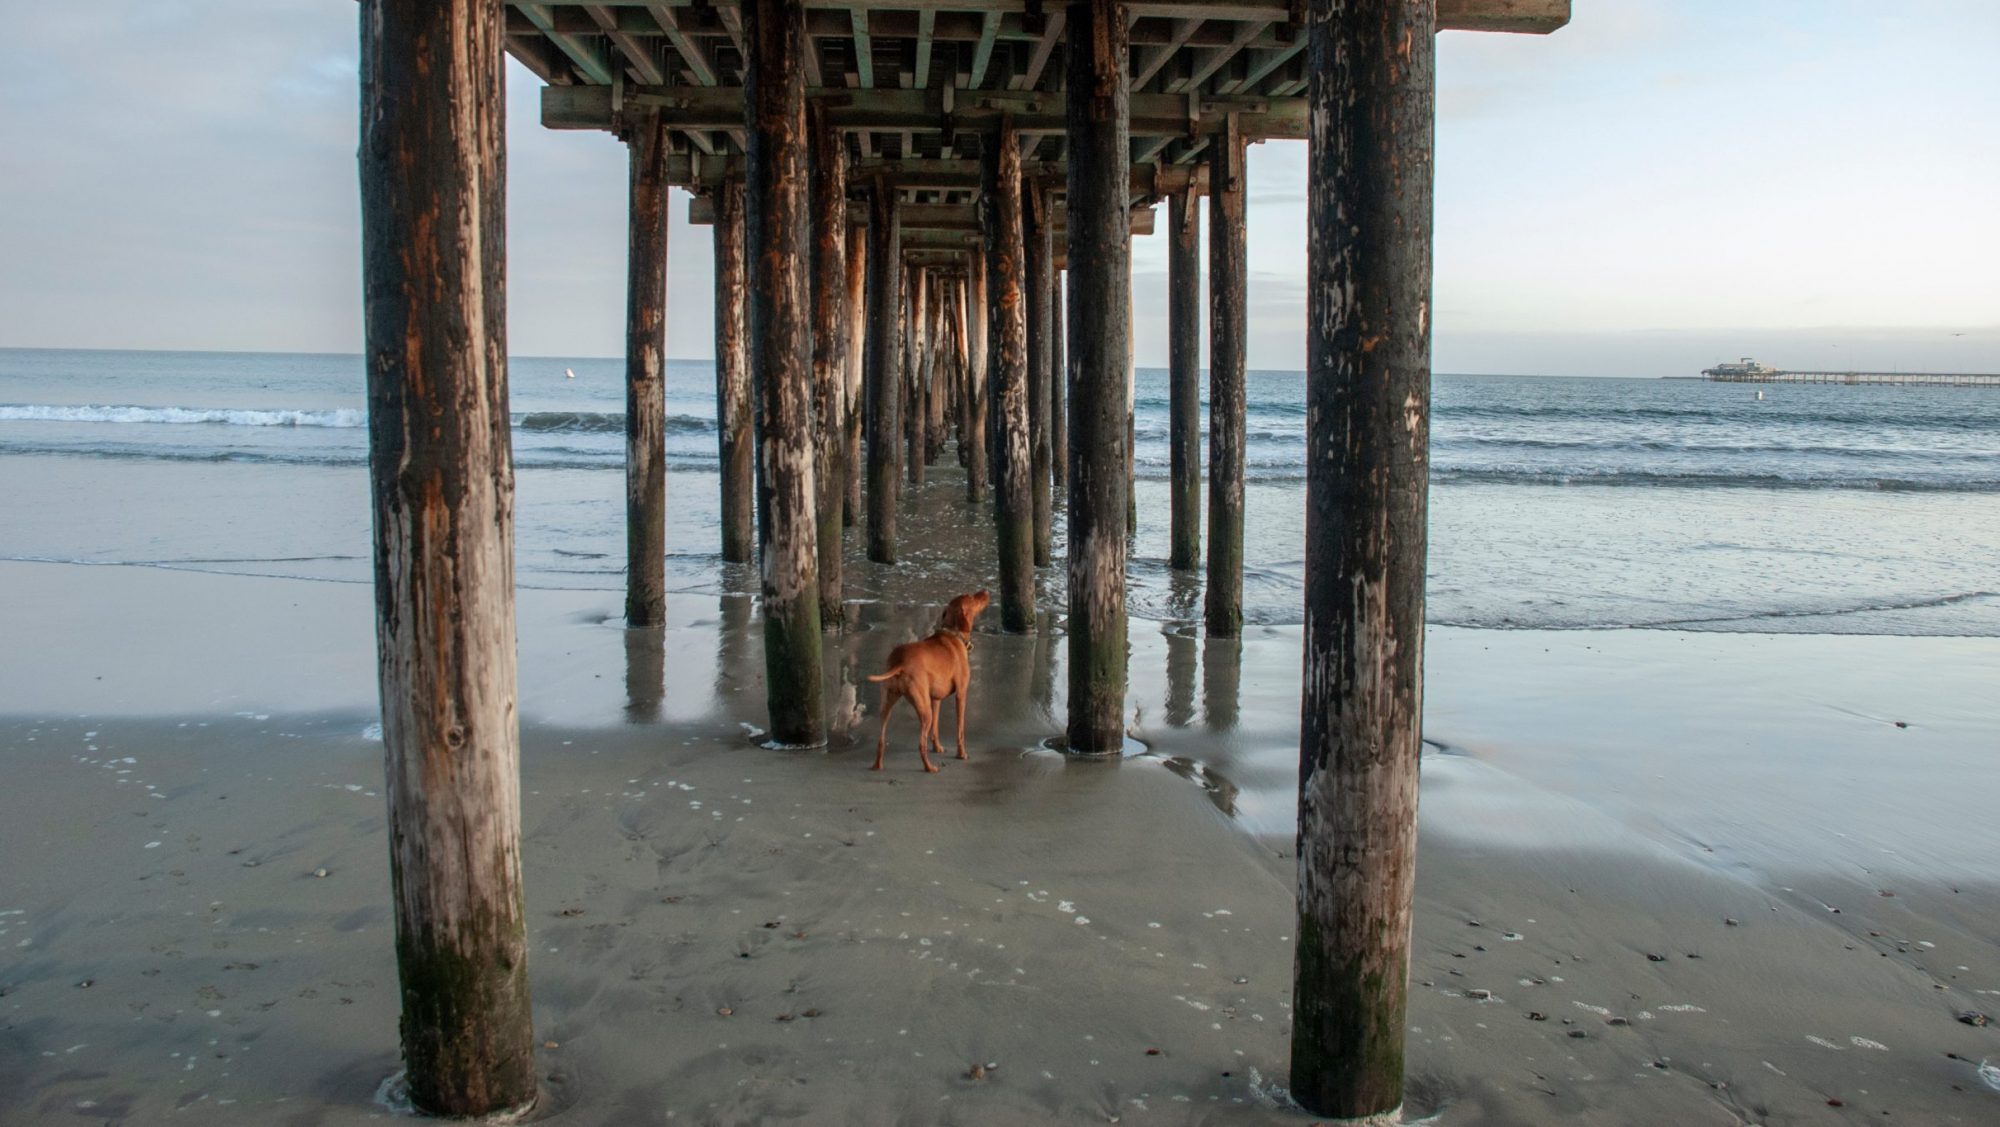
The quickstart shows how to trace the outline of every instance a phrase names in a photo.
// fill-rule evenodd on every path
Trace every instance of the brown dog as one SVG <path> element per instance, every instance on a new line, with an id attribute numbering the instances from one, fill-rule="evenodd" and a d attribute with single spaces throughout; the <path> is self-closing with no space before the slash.
<path id="1" fill-rule="evenodd" d="M 957 759 L 967 759 L 964 740 L 971 634 L 976 617 L 991 603 L 988 592 L 982 589 L 972 594 L 956 596 L 945 608 L 937 631 L 925 639 L 900 645 L 891 650 L 888 671 L 868 678 L 870 682 L 884 683 L 881 728 L 873 770 L 882 770 L 886 748 L 886 731 L 892 710 L 898 701 L 908 698 L 919 722 L 919 751 L 925 772 L 937 772 L 926 751 L 926 739 L 942 758 L 943 752 L 938 733 L 943 699 L 954 696 L 957 700 Z"/>

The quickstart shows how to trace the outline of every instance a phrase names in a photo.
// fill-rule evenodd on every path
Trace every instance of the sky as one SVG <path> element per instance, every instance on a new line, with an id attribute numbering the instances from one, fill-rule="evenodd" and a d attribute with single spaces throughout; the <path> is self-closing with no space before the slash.
<path id="1" fill-rule="evenodd" d="M 1549 37 L 1444 33 L 1439 40 L 1434 364 L 1438 371 L 1661 376 L 1748 354 L 1784 367 L 2000 371 L 2000 4 L 1985 0 L 1576 0 L 1573 24 Z M 348 0 L 72 0 L 58 5 L 11 0 L 0 50 L 0 346 L 358 352 L 361 344 L 355 3 Z M 517 355 L 617 356 L 623 348 L 626 156 L 609 134 L 544 131 L 537 123 L 538 79 L 509 65 L 509 342 Z M 1295 141 L 1253 145 L 1249 162 L 1249 365 L 1268 370 L 1303 366 L 1306 145 Z M 686 225 L 685 196 L 676 193 L 670 237 L 668 354 L 689 359 L 713 355 L 709 230 Z M 1164 234 L 1133 240 L 1137 363 L 1166 364 L 1166 243 Z"/>

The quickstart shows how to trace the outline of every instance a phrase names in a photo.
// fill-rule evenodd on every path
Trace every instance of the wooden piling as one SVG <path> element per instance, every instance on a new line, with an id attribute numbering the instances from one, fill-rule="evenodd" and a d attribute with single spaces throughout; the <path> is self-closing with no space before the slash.
<path id="1" fill-rule="evenodd" d="M 844 416 L 848 470 L 844 479 L 848 488 L 842 509 L 842 524 L 855 527 L 862 519 L 862 478 L 867 478 L 862 466 L 862 385 L 868 368 L 862 359 L 862 342 L 868 339 L 868 224 L 852 224 L 848 230 L 848 384 Z"/>
<path id="2" fill-rule="evenodd" d="M 741 180 L 727 179 L 715 190 L 714 254 L 715 258 L 715 318 L 718 440 L 721 504 L 722 559 L 731 562 L 750 562 L 755 548 L 755 470 L 747 321 L 744 192 Z"/>
<path id="3" fill-rule="evenodd" d="M 1201 285 L 1198 198 L 1193 189 L 1183 189 L 1168 196 L 1169 381 L 1170 401 L 1170 568 L 1191 571 L 1199 566 L 1201 553 L 1200 358 L 1200 324 L 1199 305 Z"/>
<path id="4" fill-rule="evenodd" d="M 1068 748 L 1080 754 L 1117 753 L 1123 747 L 1127 650 L 1125 605 L 1127 382 L 1130 351 L 1129 192 L 1129 38 L 1126 6 L 1113 0 L 1077 0 L 1067 6 L 1066 119 L 1069 141 L 1066 260 L 1071 276 L 1068 317 L 1069 499 L 1068 512 L 1069 684 Z"/>
<path id="5" fill-rule="evenodd" d="M 846 152 L 843 135 L 814 113 L 811 120 L 812 172 L 812 335 L 816 503 L 815 508 L 820 621 L 824 627 L 840 626 L 843 602 L 842 544 L 847 477 L 851 463 L 846 460 L 845 394 L 847 381 L 848 311 Z"/>
<path id="6" fill-rule="evenodd" d="M 813 746 L 825 742 L 815 507 L 808 183 L 809 168 L 804 71 L 796 63 L 806 48 L 804 0 L 745 0 L 745 89 L 749 182 L 747 198 L 751 360 L 761 386 L 762 426 L 759 455 L 767 504 L 761 569 L 767 693 L 772 738 L 783 745 Z"/>
<path id="7" fill-rule="evenodd" d="M 924 435 L 928 414 L 928 381 L 930 370 L 928 332 L 929 273 L 926 269 L 912 268 L 909 272 L 909 297 L 906 327 L 908 365 L 906 380 L 908 410 L 905 417 L 906 465 L 909 484 L 920 487 L 924 484 L 927 461 Z"/>
<path id="8" fill-rule="evenodd" d="M 929 367 L 926 397 L 928 407 L 924 443 L 927 464 L 934 464 L 941 454 L 945 432 L 946 406 L 950 399 L 950 374 L 953 370 L 953 358 L 946 323 L 946 313 L 950 283 L 940 276 L 933 283 L 930 304 L 930 323 L 927 335 Z"/>
<path id="9" fill-rule="evenodd" d="M 1435 47 L 1434 7 L 1430 0 L 1309 0 L 1309 92 L 1306 596 L 1298 837 L 1298 913 L 1291 1093 L 1305 1109 L 1320 1116 L 1389 1119 L 1401 1104 L 1418 799 L 1427 492 Z"/>
<path id="10" fill-rule="evenodd" d="M 536 1096 L 521 877 L 512 536 L 513 484 L 506 375 L 503 14 L 500 0 L 439 0 L 425 5 L 366 0 L 361 10 L 361 203 L 376 621 L 403 1057 L 410 1099 L 423 1112 L 458 1118 L 527 1108 Z"/>
<path id="11" fill-rule="evenodd" d="M 987 297 L 988 275 L 984 249 L 975 248 L 970 255 L 967 282 L 967 344 L 968 370 L 964 428 L 960 440 L 967 448 L 967 500 L 974 503 L 984 500 L 988 481 L 988 411 L 987 384 L 990 358 L 989 337 L 990 320 Z"/>
<path id="12" fill-rule="evenodd" d="M 628 627 L 647 627 L 665 622 L 665 539 L 666 477 L 664 380 L 666 292 L 665 272 L 668 238 L 667 138 L 657 113 L 639 113 L 627 139 L 629 153 L 628 286 L 626 358 L 626 465 L 627 591 L 625 616 Z"/>
<path id="13" fill-rule="evenodd" d="M 1032 181 L 1023 186 L 1027 328 L 1027 350 L 1034 564 L 1044 568 L 1051 564 L 1051 525 L 1050 358 L 1053 333 L 1054 244 L 1053 239 L 1053 204 L 1044 185 Z"/>
<path id="14" fill-rule="evenodd" d="M 1210 147 L 1209 225 L 1210 373 L 1209 539 L 1205 593 L 1205 631 L 1211 638 L 1241 635 L 1244 537 L 1247 289 L 1247 254 L 1243 141 L 1232 131 L 1215 138 Z"/>
<path id="15" fill-rule="evenodd" d="M 1021 169 L 1018 135 L 1004 116 L 1000 128 L 983 139 L 982 172 L 987 207 L 985 239 L 994 330 L 991 406 L 995 410 L 994 475 L 996 536 L 999 562 L 1002 629 L 1012 632 L 1026 631 L 1034 626 L 1033 525 L 1029 423 L 1029 380 Z"/>
<path id="16" fill-rule="evenodd" d="M 899 447 L 902 388 L 901 364 L 902 356 L 901 323 L 903 300 L 898 193 L 895 188 L 878 177 L 871 191 L 867 262 L 868 329 L 865 341 L 866 408 L 864 414 L 868 525 L 868 559 L 889 565 L 896 562 L 896 522 L 901 472 Z"/>
<path id="17" fill-rule="evenodd" d="M 1049 382 L 1050 452 L 1052 492 L 1057 495 L 1066 493 L 1068 482 L 1068 436 L 1066 402 L 1067 380 L 1065 357 L 1067 328 L 1066 270 L 1056 270 L 1051 291 L 1052 301 L 1049 370 L 1046 375 Z"/>

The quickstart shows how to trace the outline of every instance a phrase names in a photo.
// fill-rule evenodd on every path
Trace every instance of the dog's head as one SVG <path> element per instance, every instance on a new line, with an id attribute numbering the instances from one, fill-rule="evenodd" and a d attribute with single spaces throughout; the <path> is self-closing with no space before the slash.
<path id="1" fill-rule="evenodd" d="M 982 589 L 973 593 L 957 596 L 948 603 L 941 616 L 941 625 L 969 635 L 972 631 L 976 618 L 990 605 L 990 596 L 986 590 Z"/>

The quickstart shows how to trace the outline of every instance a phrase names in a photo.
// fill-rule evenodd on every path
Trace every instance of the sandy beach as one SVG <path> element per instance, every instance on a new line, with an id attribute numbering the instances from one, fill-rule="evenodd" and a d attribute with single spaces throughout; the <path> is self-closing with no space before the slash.
<path id="1" fill-rule="evenodd" d="M 520 598 L 525 860 L 543 1109 L 560 1123 L 1310 1123 L 1285 1105 L 1292 881 L 1288 764 L 1296 754 L 1297 628 L 1258 628 L 1237 648 L 1135 623 L 1131 702 L 1147 754 L 1112 763 L 1070 761 L 1039 746 L 1059 728 L 1062 648 L 1054 634 L 978 636 L 968 761 L 921 773 L 908 720 L 893 728 L 889 770 L 872 774 L 873 693 L 858 735 L 813 754 L 760 748 L 761 659 L 749 600 L 734 594 L 677 594 L 663 636 L 622 630 L 615 594 L 524 590 Z M 1999 1033 L 1958 1016 L 2000 1011 L 2000 918 L 1991 871 L 2000 644 L 1992 640 L 1436 629 L 1432 630 L 1407 1111 L 1443 1124 L 1989 1122 L 2000 1112 Z M 360 585 L 128 568 L 1 563 L 11 642 L 0 656 L 0 851 L 0 1123 L 346 1124 L 395 1114 L 396 998 L 368 588 Z M 930 621 L 937 604 L 857 603 L 829 668 L 849 680 Z"/>

